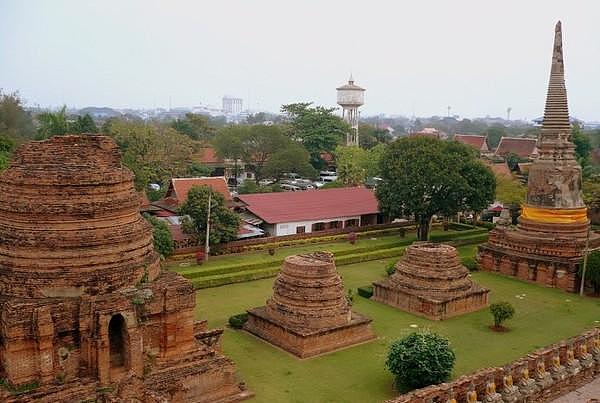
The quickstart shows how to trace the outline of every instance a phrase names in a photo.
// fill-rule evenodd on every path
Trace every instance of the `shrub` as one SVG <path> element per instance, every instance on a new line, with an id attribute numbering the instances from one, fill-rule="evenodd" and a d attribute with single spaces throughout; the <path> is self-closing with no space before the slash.
<path id="1" fill-rule="evenodd" d="M 351 306 L 353 305 L 354 299 L 354 294 L 352 290 L 353 289 L 348 289 L 346 296 L 346 300 L 348 305 Z"/>
<path id="2" fill-rule="evenodd" d="M 585 275 L 585 281 L 593 287 L 595 294 L 600 293 L 600 251 L 593 251 L 588 255 L 587 264 Z M 579 270 L 579 277 L 582 277 L 583 268 L 583 264 L 581 264 Z"/>
<path id="3" fill-rule="evenodd" d="M 154 248 L 162 257 L 166 258 L 172 255 L 174 248 L 174 242 L 170 231 L 166 223 L 160 220 L 155 217 L 145 214 L 144 216 L 147 221 L 152 225 L 153 229 L 153 240 Z"/>
<path id="4" fill-rule="evenodd" d="M 501 301 L 503 302 L 494 303 L 490 305 L 490 311 L 493 316 L 494 320 L 494 327 L 498 328 L 502 328 L 502 323 L 507 320 L 512 318 L 514 316 L 515 310 L 513 306 L 509 302 Z"/>
<path id="5" fill-rule="evenodd" d="M 465 257 L 461 259 L 462 266 L 463 265 L 470 271 L 477 271 L 478 269 L 478 264 L 475 258 L 473 257 Z"/>
<path id="6" fill-rule="evenodd" d="M 275 254 L 275 248 L 270 248 L 269 247 L 268 252 L 270 256 L 274 256 Z"/>
<path id="7" fill-rule="evenodd" d="M 354 232 L 352 232 L 348 234 L 347 238 L 350 244 L 354 245 L 357 239 L 358 238 L 356 233 Z"/>
<path id="8" fill-rule="evenodd" d="M 358 287 L 357 290 L 357 294 L 360 296 L 368 299 L 372 297 L 373 293 L 373 287 L 371 286 L 366 286 L 362 287 Z"/>
<path id="9" fill-rule="evenodd" d="M 231 316 L 228 321 L 231 327 L 237 329 L 241 329 L 248 319 L 248 314 L 246 313 L 241 313 L 243 314 L 239 314 Z"/>
<path id="10" fill-rule="evenodd" d="M 464 223 L 450 222 L 448 225 L 448 226 L 450 230 L 458 231 L 462 231 L 474 229 L 475 228 L 471 225 Z"/>
<path id="11" fill-rule="evenodd" d="M 196 261 L 197 264 L 200 265 L 204 262 L 205 258 L 205 252 L 202 250 L 198 250 L 195 255 Z"/>
<path id="12" fill-rule="evenodd" d="M 495 224 L 491 222 L 485 221 L 477 221 L 476 225 L 480 227 L 486 228 L 486 229 L 490 230 L 495 228 Z"/>
<path id="13" fill-rule="evenodd" d="M 391 261 L 386 265 L 385 270 L 387 275 L 390 276 L 395 272 L 396 268 L 396 263 L 395 261 Z"/>
<path id="14" fill-rule="evenodd" d="M 391 344 L 386 363 L 386 368 L 394 375 L 397 386 L 406 386 L 412 388 L 418 388 L 446 381 L 450 377 L 455 361 L 455 355 L 447 339 L 432 332 L 418 332 L 409 335 Z"/>

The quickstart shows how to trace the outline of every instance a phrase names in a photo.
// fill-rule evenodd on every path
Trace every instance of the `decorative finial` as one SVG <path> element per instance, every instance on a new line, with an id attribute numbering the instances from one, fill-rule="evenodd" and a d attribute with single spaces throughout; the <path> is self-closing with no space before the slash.
<path id="1" fill-rule="evenodd" d="M 552 73 L 564 73 L 564 65 L 562 45 L 562 33 L 561 22 L 560 20 L 556 23 L 555 30 L 554 45 L 552 63 Z"/>
<path id="2" fill-rule="evenodd" d="M 353 74 L 351 73 L 348 81 L 350 85 L 354 84 Z"/>

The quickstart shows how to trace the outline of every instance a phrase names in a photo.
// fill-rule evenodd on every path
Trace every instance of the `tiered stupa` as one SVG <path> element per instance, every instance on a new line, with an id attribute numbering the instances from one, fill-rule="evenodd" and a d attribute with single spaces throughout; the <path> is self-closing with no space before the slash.
<path id="1" fill-rule="evenodd" d="M 555 30 L 554 46 L 550 77 L 543 122 L 538 142 L 539 158 L 535 160 L 529 170 L 527 200 L 523 207 L 517 228 L 504 224 L 491 231 L 488 243 L 480 246 L 478 256 L 480 265 L 484 270 L 494 271 L 570 291 L 575 291 L 577 284 L 577 271 L 584 252 L 589 226 L 586 207 L 582 199 L 581 182 L 581 169 L 574 157 L 574 145 L 570 140 L 571 132 L 564 75 L 561 22 L 557 22 Z M 592 232 L 590 239 L 590 247 L 599 247 L 600 238 Z"/>
<path id="2" fill-rule="evenodd" d="M 20 146 L 10 166 L 0 177 L 0 376 L 8 386 L 0 389 L 0 401 L 27 402 L 123 401 L 164 402 L 230 402 L 251 396 L 236 379 L 234 364 L 220 353 L 219 339 L 222 330 L 206 330 L 206 322 L 194 322 L 195 294 L 191 283 L 175 273 L 161 271 L 158 254 L 153 250 L 152 229 L 139 214 L 139 197 L 135 191 L 132 172 L 123 166 L 117 145 L 109 137 L 86 135 L 57 137 Z M 6 391 L 12 387 L 30 391 L 16 396 Z"/>
<path id="3" fill-rule="evenodd" d="M 248 320 L 245 325 L 246 330 L 300 357 L 305 358 L 328 352 L 373 339 L 375 336 L 370 327 L 371 320 L 351 310 L 345 295 L 342 280 L 336 270 L 332 253 L 316 252 L 309 254 L 290 256 L 285 259 L 283 266 L 274 283 L 274 293 L 265 306 L 248 310 Z"/>
<path id="4" fill-rule="evenodd" d="M 460 262 L 456 249 L 449 245 L 426 242 L 415 242 L 406 249 L 404 255 L 396 265 L 396 269 L 391 276 L 383 280 L 373 283 L 374 291 L 372 299 L 433 320 L 442 320 L 455 316 L 481 309 L 487 306 L 489 290 L 476 284 L 471 280 L 469 272 Z"/>

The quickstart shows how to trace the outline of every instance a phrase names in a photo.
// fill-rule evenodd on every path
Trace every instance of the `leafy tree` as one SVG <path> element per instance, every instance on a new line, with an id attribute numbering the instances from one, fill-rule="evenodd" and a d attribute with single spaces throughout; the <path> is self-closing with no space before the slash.
<path id="1" fill-rule="evenodd" d="M 241 160 L 247 160 L 249 157 L 246 149 L 244 145 L 244 139 L 246 131 L 245 127 L 240 125 L 233 126 L 228 126 L 220 129 L 213 141 L 213 145 L 218 156 L 224 159 L 230 159 L 234 161 L 234 173 L 237 181 L 238 173 L 238 162 Z"/>
<path id="2" fill-rule="evenodd" d="M 384 129 L 381 129 L 376 126 L 368 124 L 361 123 L 359 126 L 359 138 L 360 146 L 366 149 L 370 149 L 379 144 L 385 144 L 390 142 L 392 138 L 388 131 Z"/>
<path id="3" fill-rule="evenodd" d="M 325 152 L 332 153 L 338 145 L 342 143 L 350 128 L 348 124 L 338 116 L 333 114 L 334 108 L 328 108 L 320 106 L 311 106 L 313 103 L 292 103 L 294 104 L 283 105 L 281 111 L 287 114 L 289 121 L 289 132 L 292 138 L 302 143 L 310 155 L 310 163 L 317 169 L 321 169 L 325 166 L 325 162 L 320 155 Z"/>
<path id="4" fill-rule="evenodd" d="M 45 112 L 36 116 L 39 126 L 37 130 L 37 139 L 45 139 L 59 135 L 64 135 L 69 133 L 69 125 L 66 113 L 66 106 L 63 106 L 58 112 Z"/>
<path id="5" fill-rule="evenodd" d="M 240 222 L 239 217 L 225 205 L 225 200 L 221 194 L 204 185 L 205 186 L 195 186 L 190 189 L 187 199 L 181 206 L 179 210 L 179 214 L 185 217 L 182 224 L 185 232 L 192 235 L 200 241 L 204 242 L 206 236 L 206 232 L 209 195 L 211 195 L 210 222 L 210 233 L 209 244 L 217 244 L 223 242 L 228 242 L 236 239 L 238 233 Z"/>
<path id="6" fill-rule="evenodd" d="M 455 355 L 447 339 L 432 332 L 418 332 L 409 335 L 391 344 L 386 361 L 386 368 L 394 375 L 397 386 L 406 386 L 412 388 L 419 388 L 434 384 L 438 384 L 445 381 L 450 377 L 455 361 Z"/>
<path id="7" fill-rule="evenodd" d="M 168 182 L 171 178 L 176 177 L 186 176 L 189 168 L 194 145 L 189 138 L 168 127 L 148 125 L 138 122 L 132 122 L 116 119 L 103 126 L 105 133 L 114 138 L 120 148 L 123 155 L 123 162 L 134 172 L 136 187 L 139 190 L 147 188 L 148 183 L 158 183 L 162 185 Z"/>
<path id="8" fill-rule="evenodd" d="M 35 130 L 31 114 L 24 109 L 22 105 L 22 100 L 17 92 L 11 93 L 3 93 L 0 88 L 0 135 L 14 140 L 20 142 L 34 138 L 35 134 Z"/>
<path id="9" fill-rule="evenodd" d="M 281 178 L 284 173 L 289 173 L 293 172 L 308 178 L 314 178 L 317 174 L 317 172 L 309 162 L 308 152 L 301 145 L 292 143 L 291 145 L 273 154 L 270 159 L 266 162 L 263 172 L 264 177 L 269 177 L 277 180 Z"/>
<path id="10" fill-rule="evenodd" d="M 152 225 L 153 229 L 153 240 L 154 248 L 161 257 L 166 258 L 173 254 L 174 248 L 174 242 L 172 238 L 172 235 L 166 223 L 150 215 L 144 214 L 144 218 Z"/>
<path id="11" fill-rule="evenodd" d="M 494 303 L 490 305 L 490 311 L 494 319 L 494 328 L 502 328 L 502 323 L 510 319 L 514 316 L 515 310 L 513 306 L 509 302 L 501 301 L 503 302 Z"/>
<path id="12" fill-rule="evenodd" d="M 460 211 L 471 210 L 477 212 L 481 210 L 493 201 L 495 192 L 495 179 L 491 170 L 477 159 L 475 150 L 457 142 L 450 142 L 424 137 L 401 138 L 388 146 L 381 157 L 380 166 L 382 182 L 377 188 L 376 193 L 382 211 L 393 218 L 414 215 L 418 226 L 418 240 L 428 240 L 430 223 L 433 215 L 451 216 Z"/>
<path id="13" fill-rule="evenodd" d="M 572 130 L 572 134 L 571 139 L 575 146 L 575 155 L 577 160 L 582 167 L 584 167 L 590 164 L 590 154 L 592 150 L 591 140 L 589 136 L 582 131 L 578 124 L 574 124 Z"/>
<path id="14" fill-rule="evenodd" d="M 262 179 L 264 166 L 271 157 L 276 153 L 286 148 L 293 146 L 292 141 L 283 132 L 279 125 L 272 125 L 268 126 L 262 125 L 254 125 L 252 126 L 246 126 L 246 132 L 242 140 L 244 148 L 244 162 L 249 165 L 253 165 L 257 179 Z"/>
<path id="15" fill-rule="evenodd" d="M 347 186 L 345 184 L 339 180 L 334 181 L 330 182 L 324 184 L 321 188 L 321 189 L 325 189 L 342 188 Z"/>
<path id="16" fill-rule="evenodd" d="M 493 125 L 486 130 L 487 140 L 488 138 L 488 144 L 490 148 L 494 149 L 498 146 L 500 141 L 503 136 L 506 136 L 506 128 L 502 125 L 497 124 Z"/>
<path id="17" fill-rule="evenodd" d="M 519 166 L 518 163 L 526 161 L 514 153 L 509 153 L 505 155 L 505 158 L 507 165 L 511 172 L 515 172 L 519 170 Z"/>
<path id="18" fill-rule="evenodd" d="M 77 116 L 76 121 L 69 125 L 69 132 L 74 133 L 80 134 L 87 133 L 97 133 L 98 129 L 93 119 L 87 112 L 84 116 Z"/>
<path id="19" fill-rule="evenodd" d="M 272 186 L 265 186 L 257 184 L 255 181 L 249 180 L 245 180 L 242 185 L 238 187 L 238 193 L 241 194 L 264 193 L 278 192 L 283 190 L 279 188 L 275 188 Z"/>
<path id="20" fill-rule="evenodd" d="M 367 176 L 368 151 L 365 150 L 357 146 L 345 147 L 347 146 L 338 146 L 335 151 L 335 156 L 338 179 L 344 186 L 358 186 L 364 184 Z"/>
<path id="21" fill-rule="evenodd" d="M 596 250 L 588 254 L 587 265 L 585 275 L 585 279 L 586 283 L 591 284 L 594 290 L 595 295 L 600 293 L 600 251 Z M 579 271 L 579 275 L 581 278 L 583 269 L 582 264 L 581 263 Z"/>
<path id="22" fill-rule="evenodd" d="M 208 117 L 203 115 L 191 113 L 187 113 L 183 119 L 177 119 L 171 123 L 171 127 L 180 133 L 185 135 L 194 140 L 207 142 L 213 138 L 217 130 L 212 126 Z"/>
<path id="23" fill-rule="evenodd" d="M 524 204 L 527 192 L 527 188 L 520 181 L 513 177 L 498 175 L 496 178 L 496 195 L 495 199 L 505 204 L 514 205 L 519 205 Z"/>

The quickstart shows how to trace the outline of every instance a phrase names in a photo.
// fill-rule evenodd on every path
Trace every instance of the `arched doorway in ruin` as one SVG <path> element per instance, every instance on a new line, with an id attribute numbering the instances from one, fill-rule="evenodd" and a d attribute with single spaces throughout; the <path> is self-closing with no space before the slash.
<path id="1" fill-rule="evenodd" d="M 127 343 L 127 332 L 125 318 L 120 314 L 114 314 L 110 320 L 109 325 L 109 334 L 110 368 L 116 368 L 125 367 L 127 363 Z"/>

